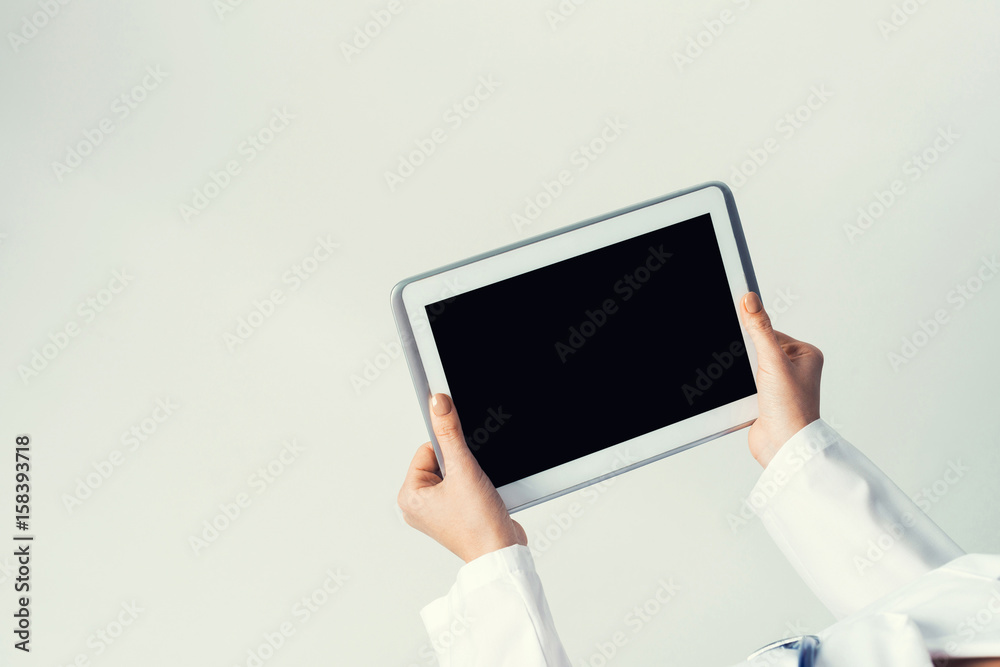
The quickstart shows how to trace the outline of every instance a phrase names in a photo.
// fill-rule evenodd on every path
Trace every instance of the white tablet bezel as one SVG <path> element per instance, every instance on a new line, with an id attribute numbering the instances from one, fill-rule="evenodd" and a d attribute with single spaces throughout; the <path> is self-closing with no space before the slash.
<path id="1" fill-rule="evenodd" d="M 393 291 L 394 310 L 415 386 L 426 388 L 423 409 L 429 433 L 440 463 L 442 457 L 430 424 L 427 401 L 433 393 L 451 394 L 424 306 L 605 246 L 709 213 L 714 227 L 737 316 L 741 297 L 748 291 L 758 291 L 732 194 L 723 183 L 711 183 L 577 224 L 400 282 Z M 497 488 L 510 512 L 521 509 L 589 485 L 752 424 L 758 415 L 757 393 L 750 396 Z M 755 382 L 757 375 L 757 354 L 746 330 L 740 326 Z M 461 418 L 461 405 L 456 406 Z"/>

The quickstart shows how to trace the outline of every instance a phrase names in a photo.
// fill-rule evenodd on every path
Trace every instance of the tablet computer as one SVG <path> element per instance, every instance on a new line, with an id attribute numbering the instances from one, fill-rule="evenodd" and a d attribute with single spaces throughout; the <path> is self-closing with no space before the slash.
<path id="1" fill-rule="evenodd" d="M 740 300 L 747 291 L 759 292 L 732 193 L 724 183 L 713 182 L 628 207 L 432 270 L 397 283 L 390 302 L 420 407 L 440 465 L 442 456 L 430 423 L 429 397 L 439 392 L 451 395 L 469 447 L 511 511 L 519 510 L 603 480 L 750 425 L 758 417 L 755 350 L 739 319 Z"/>

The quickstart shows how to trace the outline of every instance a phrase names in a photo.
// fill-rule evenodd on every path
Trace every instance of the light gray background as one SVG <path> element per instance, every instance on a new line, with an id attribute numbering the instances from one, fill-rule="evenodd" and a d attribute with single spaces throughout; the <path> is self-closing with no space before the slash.
<path id="1" fill-rule="evenodd" d="M 824 350 L 823 413 L 969 551 L 1000 550 L 998 415 L 1000 279 L 991 280 L 958 310 L 947 296 L 1000 250 L 996 185 L 1000 176 L 1000 10 L 994 2 L 928 0 L 894 33 L 879 30 L 894 12 L 893 2 L 585 2 L 553 28 L 547 15 L 558 3 L 409 2 L 350 63 L 340 50 L 387 2 L 318 3 L 247 0 L 221 16 L 213 3 L 68 2 L 23 45 L 10 42 L 41 5 L 17 0 L 3 7 L 0 290 L 3 447 L 21 432 L 32 435 L 33 653 L 13 655 L 11 664 L 67 665 L 82 654 L 95 665 L 245 665 L 266 634 L 288 621 L 296 631 L 265 664 L 429 664 L 419 608 L 448 591 L 460 562 L 400 520 L 394 499 L 412 454 L 426 436 L 404 361 L 377 356 L 397 339 L 387 297 L 397 280 L 509 242 L 708 180 L 734 181 L 732 171 L 773 136 L 779 148 L 735 193 L 765 302 L 779 328 Z M 773 637 L 825 627 L 831 620 L 754 521 L 730 527 L 760 470 L 747 452 L 745 431 L 621 476 L 596 495 L 574 494 L 518 514 L 532 541 L 552 611 L 573 664 L 594 664 L 595 645 L 623 629 L 630 639 L 613 660 L 618 664 L 730 664 Z M 562 169 L 573 169 L 573 183 L 521 234 L 510 221 Z M 393 192 L 383 175 L 438 126 L 448 139 Z M 188 540 L 241 492 L 253 501 L 209 547 L 195 554 Z M 242 170 L 202 213 L 185 222 L 178 209 L 232 159 Z M 852 244 L 844 228 L 897 178 L 907 191 Z M 283 289 L 285 302 L 233 352 L 224 339 L 274 289 Z M 115 129 L 61 181 L 52 166 L 107 117 Z M 628 126 L 584 172 L 572 165 L 572 155 L 614 117 Z M 320 235 L 341 245 L 298 290 L 281 276 L 310 255 Z M 121 434 L 151 416 L 159 397 L 179 406 L 136 451 L 124 449 Z M 950 318 L 909 362 L 894 369 L 888 359 L 941 308 Z M 305 624 L 292 612 L 294 603 L 323 585 L 328 570 L 350 577 Z M 290 439 L 304 449 L 261 494 L 248 479 Z M 266 126 L 277 108 L 295 117 L 251 163 L 239 152 L 240 143 Z M 72 512 L 63 499 L 117 449 L 124 462 Z M 661 577 L 681 589 L 638 633 L 624 618 L 656 593 Z M 144 610 L 100 656 L 89 639 L 133 600 Z M 674 58 L 725 9 L 736 18 L 690 63 L 680 68 Z M 458 128 L 444 122 L 445 111 L 474 92 L 481 76 L 500 84 Z M 916 182 L 903 169 L 947 128 L 959 137 Z M 35 377 L 18 371 L 73 321 L 82 328 Z M 133 278 L 91 322 L 84 321 L 77 304 L 100 295 L 118 269 Z M 125 119 L 111 109 L 157 65 L 167 75 Z M 776 125 L 806 102 L 815 86 L 831 94 L 789 138 Z M 6 543 L 13 533 L 11 453 L 0 473 Z M 10 556 L 0 557 L 0 610 L 9 621 L 14 601 Z M 386 366 L 368 386 L 351 385 L 370 363 Z M 629 388 L 607 386 L 607 411 L 612 414 Z M 557 518 L 576 501 L 584 510 L 568 526 Z M 955 483 L 942 482 L 951 466 L 964 470 Z"/>

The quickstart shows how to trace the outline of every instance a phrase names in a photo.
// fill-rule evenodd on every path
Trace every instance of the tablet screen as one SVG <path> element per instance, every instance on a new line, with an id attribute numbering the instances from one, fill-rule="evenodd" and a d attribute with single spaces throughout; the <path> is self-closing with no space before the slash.
<path id="1" fill-rule="evenodd" d="M 756 389 L 711 217 L 705 214 L 425 306 L 431 328 L 468 445 L 495 486 L 499 487 L 754 394 Z"/>

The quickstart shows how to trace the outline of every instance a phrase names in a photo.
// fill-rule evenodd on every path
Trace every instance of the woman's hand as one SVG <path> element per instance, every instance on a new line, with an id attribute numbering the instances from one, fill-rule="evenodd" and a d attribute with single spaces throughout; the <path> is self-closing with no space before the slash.
<path id="1" fill-rule="evenodd" d="M 748 437 L 751 454 L 765 468 L 780 447 L 793 435 L 806 425 L 819 418 L 820 384 L 823 356 L 818 348 L 774 330 L 757 294 L 750 292 L 741 301 L 740 317 L 756 348 L 758 360 L 757 387 L 758 391 L 759 417 L 750 428 Z"/>
<path id="2" fill-rule="evenodd" d="M 444 458 L 447 475 L 443 479 L 430 441 L 421 445 L 411 463 L 397 500 L 407 523 L 428 535 L 467 562 L 487 553 L 515 544 L 528 545 L 524 529 L 511 518 L 500 496 L 466 445 L 458 416 L 450 398 L 443 393 L 431 397 L 431 422 Z M 757 350 L 758 362 L 757 384 L 760 415 L 748 432 L 751 454 L 765 468 L 777 451 L 792 435 L 819 417 L 820 378 L 823 361 L 822 353 L 815 347 L 774 330 L 758 296 L 751 291 L 741 301 L 740 316 Z"/>
<path id="3" fill-rule="evenodd" d="M 446 394 L 436 394 L 431 399 L 431 422 L 443 456 L 446 475 L 443 479 L 430 441 L 421 445 L 411 463 L 397 500 L 407 523 L 434 539 L 467 562 L 487 553 L 516 544 L 527 545 L 527 537 L 522 527 L 512 519 L 494 486 L 482 470 L 466 444 L 458 416 L 451 400 Z"/>

